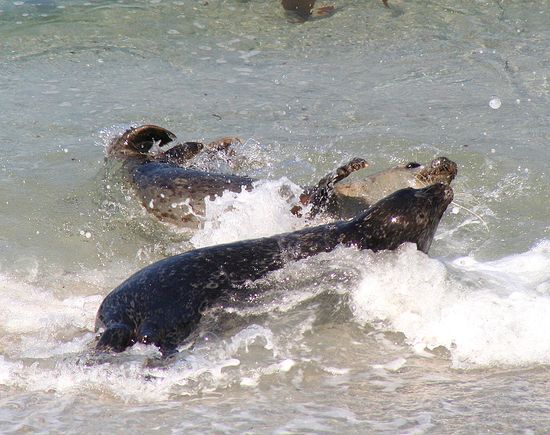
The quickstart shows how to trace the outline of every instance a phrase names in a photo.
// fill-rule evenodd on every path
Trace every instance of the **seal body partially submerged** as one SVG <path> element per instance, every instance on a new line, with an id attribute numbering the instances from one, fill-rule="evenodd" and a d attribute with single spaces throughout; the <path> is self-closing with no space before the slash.
<path id="1" fill-rule="evenodd" d="M 174 352 L 196 326 L 200 319 L 202 311 L 225 295 L 237 300 L 246 282 L 257 280 L 287 263 L 332 250 L 338 245 L 355 246 L 359 249 L 391 250 L 406 242 L 415 243 L 420 251 L 427 252 L 441 217 L 453 197 L 452 189 L 448 185 L 436 184 L 420 190 L 409 188 L 398 191 L 380 201 L 350 221 L 341 221 L 271 237 L 237 242 L 194 250 L 159 261 L 137 272 L 117 287 L 104 299 L 97 313 L 96 330 L 103 329 L 96 348 L 102 350 L 122 351 L 137 342 L 157 345 L 164 355 Z"/>
<path id="2" fill-rule="evenodd" d="M 250 177 L 203 170 L 192 166 L 192 159 L 202 154 L 207 154 L 207 160 L 217 158 L 220 154 L 230 159 L 235 155 L 231 145 L 237 138 L 223 138 L 206 145 L 199 142 L 189 142 L 179 143 L 175 141 L 175 135 L 164 128 L 153 125 L 145 125 L 129 129 L 113 140 L 107 149 L 107 159 L 122 161 L 122 166 L 144 207 L 163 222 L 185 227 L 198 227 L 205 213 L 205 200 L 221 196 L 225 190 L 240 193 L 243 189 L 251 190 L 255 180 Z M 345 178 L 350 174 L 366 167 L 367 162 L 356 157 L 321 179 L 317 185 L 308 189 L 307 200 L 303 200 L 301 204 L 312 204 L 314 212 L 326 209 L 324 205 L 330 196 L 335 183 Z"/>
<path id="3" fill-rule="evenodd" d="M 225 138 L 206 144 L 198 142 L 188 142 L 178 143 L 174 134 L 164 128 L 153 125 L 143 125 L 139 127 L 128 129 L 124 134 L 112 141 L 107 150 L 107 158 L 121 161 L 123 169 L 135 190 L 138 197 L 145 208 L 163 222 L 185 227 L 198 227 L 205 212 L 205 199 L 212 199 L 226 191 L 240 192 L 244 189 L 252 189 L 253 178 L 243 176 L 204 171 L 189 166 L 189 162 L 199 154 L 206 153 L 213 156 L 219 153 L 231 155 L 230 145 L 237 138 Z"/>
<path id="4" fill-rule="evenodd" d="M 205 199 L 214 199 L 216 195 L 220 195 L 225 191 L 240 192 L 244 189 L 251 190 L 254 179 L 244 176 L 206 172 L 188 168 L 183 168 L 166 164 L 162 162 L 148 162 L 148 163 L 135 168 L 132 175 L 134 185 L 142 202 L 148 211 L 164 222 L 180 226 L 194 227 L 199 225 L 205 213 Z"/>
<path id="5" fill-rule="evenodd" d="M 205 145 L 199 142 L 178 143 L 174 134 L 161 127 L 150 125 L 144 125 L 130 129 L 111 143 L 107 150 L 107 159 L 117 159 L 123 162 L 123 167 L 141 202 L 148 211 L 164 222 L 183 227 L 199 227 L 205 213 L 205 200 L 221 196 L 225 190 L 236 192 L 253 189 L 255 180 L 250 177 L 202 170 L 192 166 L 192 158 L 205 154 L 212 158 L 222 156 L 231 159 L 236 155 L 230 145 L 238 139 L 224 138 Z M 364 159 L 355 158 L 326 175 L 315 186 L 303 188 L 304 192 L 289 207 L 293 213 L 299 215 L 308 207 L 307 217 L 312 218 L 320 214 L 327 214 L 332 218 L 348 219 L 364 210 L 377 201 L 399 189 L 407 187 L 419 188 L 439 182 L 449 184 L 457 173 L 457 165 L 445 157 L 441 157 L 426 165 L 412 162 L 348 182 L 342 181 L 353 173 L 360 172 L 369 165 Z"/>
<path id="6" fill-rule="evenodd" d="M 305 21 L 311 16 L 324 17 L 329 16 L 335 12 L 335 7 L 331 5 L 326 5 L 315 8 L 316 0 L 281 0 L 282 8 L 289 13 L 295 14 L 301 21 Z M 388 0 L 382 0 L 383 4 L 388 8 Z"/>

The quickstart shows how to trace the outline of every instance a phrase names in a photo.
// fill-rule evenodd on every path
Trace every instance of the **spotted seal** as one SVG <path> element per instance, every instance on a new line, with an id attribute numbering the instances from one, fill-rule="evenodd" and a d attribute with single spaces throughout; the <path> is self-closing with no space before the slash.
<path id="1" fill-rule="evenodd" d="M 282 268 L 287 262 L 300 260 L 324 252 L 329 252 L 339 245 L 349 246 L 376 251 L 394 249 L 405 242 L 415 243 L 420 251 L 427 252 L 432 242 L 437 226 L 453 195 L 451 187 L 443 184 L 436 184 L 422 189 L 409 188 L 398 191 L 383 199 L 350 221 L 341 221 L 265 238 L 248 240 L 198 249 L 163 259 L 146 267 L 131 276 L 106 296 L 99 308 L 96 319 L 96 330 L 103 330 L 96 345 L 96 350 L 120 352 L 137 342 L 156 345 L 165 356 L 174 353 L 176 349 L 196 327 L 205 308 L 213 305 L 225 295 L 237 301 L 245 283 L 262 278 L 272 271 Z"/>
<path id="2" fill-rule="evenodd" d="M 192 159 L 201 153 L 206 153 L 213 157 L 220 153 L 231 158 L 234 154 L 231 144 L 239 139 L 233 138 L 222 138 L 206 145 L 199 142 L 190 142 L 178 143 L 174 134 L 164 128 L 153 125 L 143 125 L 138 127 L 129 129 L 111 142 L 107 149 L 107 159 L 117 159 L 123 162 L 123 168 L 143 205 L 151 213 L 164 222 L 178 226 L 198 227 L 205 212 L 205 199 L 223 195 L 224 191 L 240 192 L 244 189 L 251 190 L 256 180 L 250 177 L 206 171 L 193 167 L 190 163 Z M 322 178 L 317 185 L 307 189 L 307 199 L 302 197 L 302 204 L 313 204 L 315 213 L 325 209 L 324 204 L 331 196 L 335 184 L 354 172 L 366 167 L 367 163 L 364 159 L 354 158 Z"/>
<path id="3" fill-rule="evenodd" d="M 153 125 L 143 125 L 138 127 L 129 129 L 110 143 L 106 151 L 107 159 L 116 159 L 123 162 L 123 172 L 127 174 L 139 198 L 146 209 L 162 221 L 179 226 L 195 227 L 199 225 L 201 216 L 205 213 L 204 198 L 213 198 L 227 190 L 237 192 L 243 189 L 252 189 L 253 179 L 246 176 L 209 172 L 186 166 L 192 158 L 203 152 L 213 154 L 221 152 L 228 155 L 232 155 L 231 144 L 236 138 L 223 138 L 208 144 L 197 142 L 188 142 L 178 143 L 174 134 L 164 128 Z"/>
<path id="4" fill-rule="evenodd" d="M 410 187 L 418 189 L 437 183 L 450 184 L 457 175 L 457 164 L 446 157 L 439 157 L 424 165 L 416 162 L 411 162 L 403 164 L 366 176 L 356 176 L 354 180 L 346 180 L 335 185 L 330 194 L 323 204 L 330 214 L 341 219 L 350 218 L 360 211 L 364 210 L 384 197 L 399 189 Z"/>
<path id="5" fill-rule="evenodd" d="M 111 142 L 107 150 L 107 159 L 121 159 L 139 198 L 146 209 L 160 220 L 177 226 L 198 227 L 205 213 L 205 199 L 222 195 L 225 190 L 236 192 L 253 189 L 255 180 L 249 177 L 206 171 L 195 168 L 189 163 L 202 152 L 212 156 L 221 154 L 231 159 L 236 155 L 230 145 L 238 139 L 232 138 L 223 138 L 206 145 L 199 142 L 178 143 L 174 134 L 164 128 L 153 125 L 145 125 L 129 129 Z M 332 171 L 312 187 L 303 187 L 304 191 L 290 208 L 295 215 L 302 215 L 305 206 L 310 206 L 307 217 L 312 218 L 325 213 L 331 218 L 350 218 L 393 191 L 407 187 L 419 188 L 439 182 L 449 184 L 457 174 L 457 165 L 446 157 L 440 157 L 427 165 L 412 162 L 365 177 L 359 177 L 355 181 L 342 183 L 348 176 L 367 167 L 367 162 L 361 158 L 355 158 Z"/>

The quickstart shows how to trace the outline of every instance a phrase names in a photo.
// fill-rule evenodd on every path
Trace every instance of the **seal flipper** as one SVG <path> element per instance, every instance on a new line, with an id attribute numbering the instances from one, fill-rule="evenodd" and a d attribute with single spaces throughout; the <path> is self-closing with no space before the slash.
<path id="1" fill-rule="evenodd" d="M 240 138 L 236 137 L 226 136 L 215 140 L 209 143 L 205 147 L 207 152 L 211 154 L 215 154 L 222 153 L 229 157 L 233 157 L 236 153 L 232 146 L 235 144 L 243 144 Z"/>
<path id="2" fill-rule="evenodd" d="M 127 130 L 119 137 L 113 140 L 109 146 L 106 155 L 113 156 L 119 155 L 126 156 L 146 155 L 155 143 L 159 142 L 158 145 L 161 146 L 168 144 L 176 139 L 175 134 L 161 127 L 154 125 L 142 125 L 142 126 L 131 128 Z"/>
<path id="3" fill-rule="evenodd" d="M 122 352 L 128 347 L 134 344 L 135 342 L 132 331 L 128 326 L 120 323 L 110 325 L 102 334 L 96 346 L 96 350 L 107 351 Z"/>
<path id="4" fill-rule="evenodd" d="M 176 138 L 175 134 L 161 127 L 153 125 L 143 125 L 129 130 L 124 133 L 122 137 L 128 146 L 138 152 L 144 154 L 148 153 L 154 143 L 160 141 L 159 146 L 165 145 L 175 140 Z"/>
<path id="5" fill-rule="evenodd" d="M 137 337 L 137 341 L 146 344 L 152 344 L 158 347 L 164 359 L 178 352 L 177 348 L 190 334 L 195 328 L 202 315 L 198 312 L 190 316 L 186 316 L 185 313 L 174 313 L 164 312 L 161 318 L 154 317 L 143 321 L 138 330 Z M 171 325 L 168 329 L 164 325 Z"/>
<path id="6" fill-rule="evenodd" d="M 315 187 L 305 190 L 300 197 L 300 202 L 305 205 L 312 204 L 312 207 L 308 217 L 312 218 L 327 209 L 335 198 L 334 189 L 334 185 L 347 177 L 352 173 L 367 167 L 368 163 L 363 158 L 355 158 L 344 165 L 338 168 L 321 179 Z M 299 214 L 300 206 L 292 208 L 292 213 Z"/>

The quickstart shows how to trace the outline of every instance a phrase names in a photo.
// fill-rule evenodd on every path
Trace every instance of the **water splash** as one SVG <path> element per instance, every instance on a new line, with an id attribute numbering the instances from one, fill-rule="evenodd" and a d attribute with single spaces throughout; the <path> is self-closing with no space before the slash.
<path id="1" fill-rule="evenodd" d="M 550 323 L 547 314 L 550 309 L 550 297 L 547 292 L 550 281 L 550 241 L 542 241 L 527 252 L 484 263 L 467 257 L 457 259 L 446 265 L 419 252 L 412 245 L 404 246 L 396 253 L 386 253 L 368 258 L 369 266 L 360 285 L 352 291 L 353 308 L 357 321 L 373 324 L 382 329 L 387 328 L 402 332 L 406 335 L 408 343 L 418 351 L 432 350 L 442 346 L 450 350 L 453 364 L 456 368 L 502 365 L 548 364 L 550 360 L 550 345 L 545 335 Z"/>
<path id="2" fill-rule="evenodd" d="M 227 191 L 212 201 L 206 199 L 206 215 L 204 225 L 191 239 L 191 243 L 196 247 L 200 247 L 246 239 L 262 237 L 295 230 L 305 225 L 305 220 L 291 214 L 290 209 L 298 197 L 302 189 L 287 179 L 283 178 L 275 181 L 261 181 L 257 183 L 252 191 L 244 191 L 237 193 Z"/>

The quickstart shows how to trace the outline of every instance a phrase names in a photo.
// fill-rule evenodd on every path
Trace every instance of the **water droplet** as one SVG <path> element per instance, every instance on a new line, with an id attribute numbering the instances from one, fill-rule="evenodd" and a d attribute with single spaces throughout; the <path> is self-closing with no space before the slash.
<path id="1" fill-rule="evenodd" d="M 492 97 L 489 103 L 490 108 L 495 109 L 495 110 L 500 108 L 502 104 L 501 100 L 497 97 Z"/>

